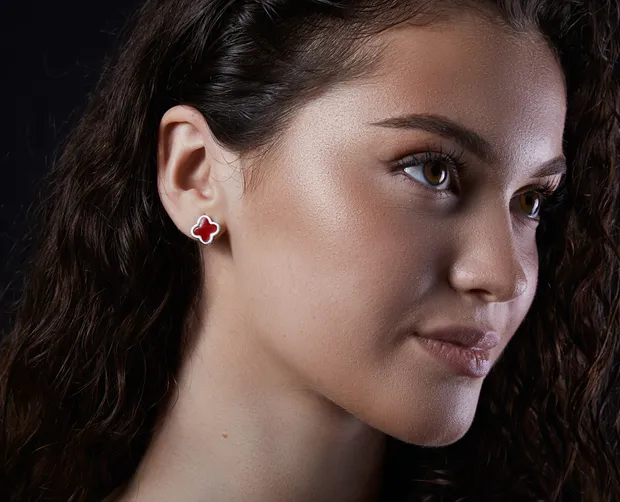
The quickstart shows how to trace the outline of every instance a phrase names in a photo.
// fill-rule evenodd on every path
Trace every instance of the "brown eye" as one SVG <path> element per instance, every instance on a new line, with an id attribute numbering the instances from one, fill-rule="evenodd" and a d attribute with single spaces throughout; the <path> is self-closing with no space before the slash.
<path id="1" fill-rule="evenodd" d="M 426 179 L 428 181 L 435 186 L 441 185 L 445 181 L 449 174 L 449 170 L 441 160 L 433 160 L 425 163 L 423 172 Z"/>
<path id="2" fill-rule="evenodd" d="M 396 162 L 397 169 L 403 172 L 416 183 L 434 192 L 437 192 L 436 196 L 450 196 L 458 192 L 461 170 L 465 171 L 466 165 L 459 157 L 455 157 L 456 153 L 448 154 L 434 152 L 430 151 L 423 154 L 409 156 Z"/>
<path id="3" fill-rule="evenodd" d="M 403 168 L 404 172 L 417 181 L 430 188 L 439 191 L 445 190 L 449 188 L 451 184 L 451 170 L 450 165 L 446 160 L 440 159 L 421 160 L 417 161 L 414 159 L 409 165 Z"/>
<path id="4" fill-rule="evenodd" d="M 519 200 L 522 210 L 523 208 L 530 218 L 534 218 L 537 216 L 541 206 L 541 196 L 538 192 L 534 191 L 528 191 L 521 194 Z"/>

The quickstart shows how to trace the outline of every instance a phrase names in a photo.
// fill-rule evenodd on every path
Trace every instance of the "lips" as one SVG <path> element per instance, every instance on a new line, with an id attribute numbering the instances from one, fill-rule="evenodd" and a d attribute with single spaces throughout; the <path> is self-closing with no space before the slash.
<path id="1" fill-rule="evenodd" d="M 501 342 L 501 337 L 497 332 L 484 330 L 477 328 L 458 326 L 452 326 L 426 333 L 414 333 L 417 337 L 444 342 L 473 350 L 489 350 L 495 348 Z"/>

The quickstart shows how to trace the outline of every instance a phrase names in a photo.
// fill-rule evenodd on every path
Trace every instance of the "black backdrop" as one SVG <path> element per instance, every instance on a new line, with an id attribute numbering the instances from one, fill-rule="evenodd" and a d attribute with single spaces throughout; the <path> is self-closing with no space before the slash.
<path id="1" fill-rule="evenodd" d="M 6 265 L 14 243 L 24 234 L 24 214 L 36 195 L 37 182 L 49 167 L 59 139 L 67 133 L 72 111 L 84 103 L 88 93 L 96 82 L 101 68 L 102 59 L 113 43 L 116 35 L 130 13 L 139 4 L 140 0 L 0 0 L 0 94 L 2 102 L 0 128 L 0 290 L 15 277 L 15 268 L 24 258 L 14 254 Z M 7 326 L 6 305 L 16 294 L 16 288 L 12 288 L 1 304 L 0 329 Z"/>

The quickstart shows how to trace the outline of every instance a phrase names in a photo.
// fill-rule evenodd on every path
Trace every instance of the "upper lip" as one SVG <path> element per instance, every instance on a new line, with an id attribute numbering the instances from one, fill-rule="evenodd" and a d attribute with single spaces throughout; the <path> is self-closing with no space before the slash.
<path id="1" fill-rule="evenodd" d="M 416 336 L 424 338 L 432 339 L 457 345 L 470 349 L 487 350 L 494 348 L 500 343 L 501 337 L 496 331 L 481 329 L 476 327 L 458 326 L 450 326 L 427 333 L 416 333 Z"/>

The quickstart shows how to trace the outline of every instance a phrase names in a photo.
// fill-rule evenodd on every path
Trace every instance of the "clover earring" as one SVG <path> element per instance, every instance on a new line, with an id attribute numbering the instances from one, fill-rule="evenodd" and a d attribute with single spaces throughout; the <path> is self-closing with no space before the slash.
<path id="1" fill-rule="evenodd" d="M 191 235 L 196 239 L 206 246 L 211 245 L 214 239 L 219 233 L 221 228 L 219 224 L 206 215 L 202 215 L 199 219 L 196 225 L 193 226 L 191 230 Z"/>

